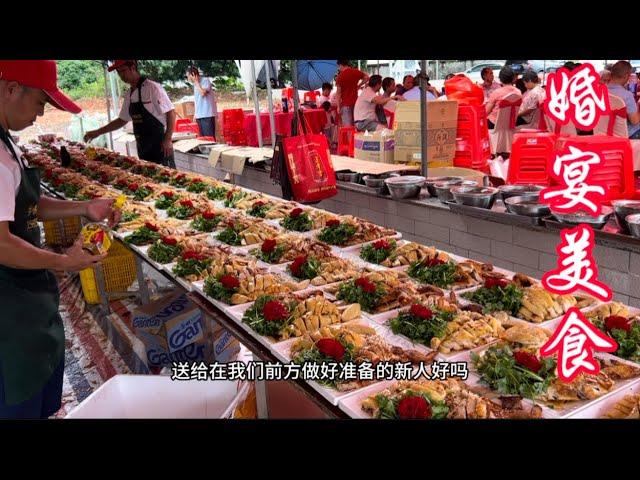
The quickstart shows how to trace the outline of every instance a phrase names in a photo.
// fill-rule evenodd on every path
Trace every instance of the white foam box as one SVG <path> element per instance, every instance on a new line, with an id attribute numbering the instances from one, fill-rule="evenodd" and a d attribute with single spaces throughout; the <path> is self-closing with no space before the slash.
<path id="1" fill-rule="evenodd" d="M 227 418 L 230 414 L 229 410 L 238 392 L 236 381 L 219 381 L 173 380 L 168 376 L 136 375 L 116 375 L 106 382 L 69 413 L 66 418 L 74 419 L 85 418 Z"/>

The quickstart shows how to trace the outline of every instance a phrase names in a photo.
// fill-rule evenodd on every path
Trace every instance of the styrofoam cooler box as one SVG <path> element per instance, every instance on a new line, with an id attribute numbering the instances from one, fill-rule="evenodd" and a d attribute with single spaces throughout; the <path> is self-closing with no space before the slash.
<path id="1" fill-rule="evenodd" d="M 115 375 L 94 392 L 67 415 L 69 419 L 82 418 L 226 418 L 239 392 L 237 382 L 222 380 L 211 381 L 183 380 L 173 380 L 168 376 L 140 375 Z"/>

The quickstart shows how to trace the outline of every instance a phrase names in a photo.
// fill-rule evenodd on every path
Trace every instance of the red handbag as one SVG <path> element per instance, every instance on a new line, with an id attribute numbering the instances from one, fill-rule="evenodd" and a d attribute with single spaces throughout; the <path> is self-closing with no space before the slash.
<path id="1" fill-rule="evenodd" d="M 307 134 L 308 128 L 304 123 L 304 114 L 300 112 L 304 134 L 285 138 L 283 141 L 285 153 L 285 160 L 291 184 L 294 200 L 303 203 L 314 203 L 331 197 L 337 194 L 336 177 L 332 163 L 326 136 L 322 134 Z"/>

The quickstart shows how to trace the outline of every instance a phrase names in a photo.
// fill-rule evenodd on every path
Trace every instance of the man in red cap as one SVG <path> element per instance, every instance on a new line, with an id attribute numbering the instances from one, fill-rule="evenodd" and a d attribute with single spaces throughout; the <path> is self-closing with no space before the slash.
<path id="1" fill-rule="evenodd" d="M 65 344 L 63 324 L 58 312 L 59 296 L 56 279 L 51 271 L 79 271 L 102 260 L 104 255 L 91 255 L 83 250 L 81 238 L 66 253 L 58 254 L 41 248 L 38 220 L 50 220 L 82 215 L 93 221 L 101 221 L 107 218 L 113 226 L 119 219 L 119 215 L 112 207 L 113 199 L 97 199 L 86 202 L 63 201 L 41 195 L 38 169 L 30 168 L 8 131 L 19 131 L 33 124 L 38 116 L 43 116 L 45 103 L 72 113 L 78 113 L 81 109 L 57 88 L 57 69 L 54 61 L 14 61 L 0 60 L 0 303 L 2 311 L 0 315 L 0 418 L 48 418 L 60 408 L 64 367 L 64 352 Z"/>
<path id="2" fill-rule="evenodd" d="M 173 156 L 172 137 L 176 118 L 175 109 L 166 92 L 161 85 L 148 79 L 140 74 L 135 60 L 115 60 L 108 70 L 116 70 L 120 78 L 131 86 L 131 90 L 124 97 L 124 101 L 118 118 L 103 127 L 86 133 L 84 139 L 87 141 L 120 128 L 132 120 L 136 139 L 138 158 L 175 168 Z"/>

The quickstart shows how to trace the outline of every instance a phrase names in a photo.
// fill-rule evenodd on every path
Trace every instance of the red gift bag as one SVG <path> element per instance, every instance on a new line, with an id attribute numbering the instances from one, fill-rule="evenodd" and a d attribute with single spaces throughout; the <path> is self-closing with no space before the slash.
<path id="1" fill-rule="evenodd" d="M 299 202 L 306 203 L 318 202 L 331 197 L 337 194 L 336 178 L 330 155 L 329 148 L 326 136 L 322 134 L 304 134 L 290 137 L 284 139 L 285 160 L 293 193 L 293 199 Z"/>

